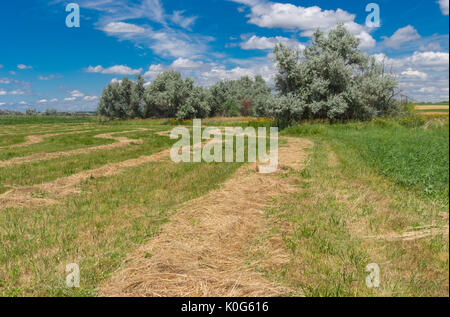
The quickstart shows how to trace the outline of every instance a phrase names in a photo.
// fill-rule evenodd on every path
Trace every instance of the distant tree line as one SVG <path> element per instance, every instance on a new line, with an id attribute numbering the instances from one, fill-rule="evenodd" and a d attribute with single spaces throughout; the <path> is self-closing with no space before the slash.
<path id="1" fill-rule="evenodd" d="M 145 87 L 145 81 L 141 75 L 137 75 L 136 82 L 126 77 L 119 82 L 112 82 L 104 90 L 100 99 L 98 110 L 98 114 L 111 118 L 174 118 L 183 119 L 204 118 L 214 116 L 227 116 L 254 115 L 254 107 L 270 96 L 271 90 L 260 75 L 254 78 L 244 77 L 238 80 L 222 81 L 209 88 L 194 85 L 194 80 L 190 78 L 183 79 L 180 73 L 173 71 L 164 71 L 158 75 L 152 83 Z"/>
<path id="2" fill-rule="evenodd" d="M 302 53 L 280 44 L 275 47 L 274 54 L 278 72 L 275 79 L 275 93 L 273 94 L 260 75 L 254 78 L 244 77 L 238 80 L 221 81 L 209 88 L 194 86 L 194 80 L 190 78 L 183 79 L 179 72 L 167 71 L 160 73 L 152 83 L 145 87 L 143 77 L 139 75 L 135 82 L 125 77 L 121 82 L 110 83 L 104 90 L 98 106 L 98 113 L 109 118 L 176 118 L 183 119 L 202 118 L 214 116 L 245 116 L 252 115 L 277 119 L 280 124 L 287 125 L 296 121 L 307 119 L 353 120 L 368 120 L 378 116 L 394 114 L 400 109 L 395 97 L 397 85 L 395 77 L 385 72 L 384 65 L 359 49 L 360 41 L 341 24 L 326 35 L 318 29 L 313 36 L 311 45 Z"/>
<path id="3" fill-rule="evenodd" d="M 55 109 L 46 109 L 45 111 L 41 112 L 38 111 L 34 109 L 28 109 L 27 108 L 25 112 L 20 111 L 6 110 L 1 110 L 0 108 L 0 116 L 41 116 L 64 117 L 74 116 L 79 117 L 86 117 L 90 116 L 91 117 L 96 116 L 96 112 L 85 112 L 87 111 L 79 112 L 73 112 L 59 111 Z"/>

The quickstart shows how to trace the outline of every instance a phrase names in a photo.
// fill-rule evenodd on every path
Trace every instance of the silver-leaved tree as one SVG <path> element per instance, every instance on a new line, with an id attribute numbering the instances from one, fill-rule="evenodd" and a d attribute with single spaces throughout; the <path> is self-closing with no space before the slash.
<path id="1" fill-rule="evenodd" d="M 278 72 L 275 79 L 275 86 L 278 93 L 267 100 L 264 106 L 257 108 L 258 115 L 274 117 L 286 125 L 296 121 L 305 119 L 356 120 L 367 120 L 378 116 L 396 112 L 398 105 L 394 97 L 397 84 L 395 77 L 385 72 L 383 65 L 359 49 L 360 41 L 342 25 L 338 25 L 335 29 L 331 30 L 327 36 L 318 29 L 313 36 L 311 46 L 302 54 L 281 44 L 277 45 L 274 51 Z"/>

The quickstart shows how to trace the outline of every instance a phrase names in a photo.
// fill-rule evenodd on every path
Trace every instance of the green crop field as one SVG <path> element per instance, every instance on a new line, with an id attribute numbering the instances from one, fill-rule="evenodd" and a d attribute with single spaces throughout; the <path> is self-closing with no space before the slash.
<path id="1" fill-rule="evenodd" d="M 243 268 L 280 287 L 283 295 L 328 296 L 448 296 L 448 219 L 449 131 L 448 118 L 412 123 L 408 121 L 382 120 L 368 123 L 330 124 L 303 123 L 281 131 L 280 160 L 303 158 L 301 167 L 283 167 L 280 173 L 264 178 L 276 185 L 269 196 L 259 201 L 263 217 L 258 218 L 258 231 L 247 227 L 249 238 L 238 244 L 244 260 Z M 166 135 L 177 123 L 161 120 L 145 120 L 101 122 L 96 119 L 7 117 L 0 120 L 0 296 L 90 296 L 103 294 L 104 285 L 115 284 L 114 277 L 131 263 L 128 259 L 170 256 L 172 251 L 158 248 L 159 236 L 168 233 L 179 222 L 186 204 L 200 208 L 209 201 L 217 198 L 216 208 L 231 208 L 248 200 L 243 180 L 256 171 L 238 172 L 246 163 L 196 163 L 176 164 L 162 155 L 175 143 Z M 203 123 L 216 126 L 271 126 L 265 120 L 212 118 Z M 370 289 L 365 285 L 366 267 L 370 263 L 379 263 L 382 274 L 380 289 Z M 76 289 L 67 288 L 65 266 L 77 262 L 81 271 L 81 287 Z M 219 190 L 229 182 L 236 182 L 244 187 L 234 197 L 235 203 L 227 202 Z M 215 216 L 213 208 L 208 216 L 198 214 L 187 222 L 194 229 Z M 266 249 L 274 241 L 278 241 L 276 251 L 283 253 L 283 261 L 274 260 Z M 138 255 L 134 251 L 153 242 L 157 247 Z M 280 190 L 284 185 L 292 188 L 287 192 Z M 222 223 L 210 224 L 221 230 Z M 295 140 L 306 146 L 301 150 Z M 193 128 L 187 120 L 184 125 Z"/>

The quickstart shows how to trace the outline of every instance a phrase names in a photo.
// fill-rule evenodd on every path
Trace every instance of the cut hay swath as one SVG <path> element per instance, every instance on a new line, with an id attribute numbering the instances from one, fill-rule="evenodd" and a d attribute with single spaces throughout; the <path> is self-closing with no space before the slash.
<path id="1" fill-rule="evenodd" d="M 13 207 L 39 206 L 58 203 L 58 199 L 74 194 L 79 192 L 77 186 L 82 182 L 90 178 L 95 178 L 112 176 L 121 173 L 125 169 L 139 166 L 148 163 L 170 159 L 170 148 L 155 154 L 127 160 L 122 162 L 107 164 L 99 168 L 85 171 L 65 177 L 57 179 L 51 182 L 30 186 L 25 186 L 12 189 L 0 195 L 0 210 Z M 129 139 L 125 137 L 116 137 L 111 135 L 117 133 L 106 133 L 95 136 L 99 138 L 106 138 L 116 140 L 116 143 L 85 149 L 78 149 L 64 152 L 46 153 L 41 153 L 27 157 L 17 158 L 6 161 L 0 162 L 0 167 L 29 162 L 51 159 L 59 157 L 85 153 L 96 150 L 102 150 L 115 148 L 125 146 L 134 143 L 142 144 L 142 141 Z M 37 192 L 44 192 L 49 194 L 53 198 L 39 198 L 32 194 Z M 139 130 L 120 132 L 121 133 L 128 133 L 138 131 L 146 131 L 149 129 L 137 129 Z M 155 133 L 161 136 L 168 136 L 167 131 Z M 193 147 L 202 146 L 203 143 L 193 145 Z"/>
<path id="2" fill-rule="evenodd" d="M 113 277 L 100 291 L 100 295 L 147 296 L 277 296 L 291 293 L 290 289 L 276 285 L 255 271 L 246 263 L 245 250 L 258 232 L 264 230 L 264 210 L 274 197 L 295 192 L 295 188 L 287 178 L 282 178 L 277 175 L 260 175 L 255 164 L 246 164 L 228 181 L 221 188 L 193 201 L 186 203 L 173 217 L 158 236 L 131 256 L 131 266 Z M 62 198 L 78 193 L 78 185 L 83 181 L 89 179 L 117 175 L 126 169 L 148 163 L 168 160 L 170 156 L 170 149 L 151 155 L 105 165 L 97 169 L 85 171 L 42 184 L 15 188 L 0 195 L 0 208 L 39 206 L 58 203 Z M 288 146 L 279 148 L 279 164 L 280 172 L 291 169 L 300 170 L 304 167 L 306 156 L 305 149 L 311 147 L 312 143 L 304 139 L 288 138 Z M 117 143 L 100 147 L 37 155 L 3 162 L 4 165 L 76 154 L 126 145 L 136 141 L 106 133 L 95 137 L 115 139 Z M 266 252 L 274 255 L 272 261 L 277 262 L 288 257 L 281 255 L 282 249 L 269 250 L 269 246 Z M 48 198 L 36 198 L 35 192 L 44 192 Z M 198 144 L 194 144 L 191 148 L 197 147 L 213 141 L 208 141 Z M 152 255 L 151 260 L 144 257 L 149 251 Z M 168 136 L 167 130 L 156 134 Z"/>
<path id="3" fill-rule="evenodd" d="M 129 131 L 105 133 L 94 136 L 96 138 L 104 139 L 108 139 L 116 141 L 115 143 L 88 148 L 78 149 L 68 151 L 48 153 L 38 153 L 31 155 L 23 157 L 19 157 L 4 161 L 0 161 L 0 167 L 4 167 L 26 163 L 37 161 L 51 160 L 56 158 L 88 153 L 92 151 L 108 150 L 112 149 L 126 146 L 132 144 L 140 144 L 143 142 L 140 140 L 136 140 L 130 139 L 126 137 L 122 137 L 114 136 L 115 134 L 119 134 L 130 133 L 140 131 L 146 131 L 150 129 L 141 128 L 136 130 Z M 42 142 L 45 138 L 58 135 L 70 134 L 74 134 L 78 132 L 72 132 L 70 133 L 64 133 L 48 135 L 38 136 L 30 136 L 28 142 L 34 141 L 33 142 L 25 145 L 22 142 L 21 146 L 24 146 L 37 143 Z"/>
<path id="4" fill-rule="evenodd" d="M 221 188 L 195 200 L 188 202 L 181 207 L 161 230 L 160 234 L 129 257 L 126 267 L 113 276 L 100 290 L 100 296 L 180 296 L 213 296 L 262 297 L 287 295 L 292 292 L 289 288 L 278 286 L 253 270 L 246 262 L 246 250 L 256 235 L 264 230 L 264 211 L 274 197 L 295 192 L 297 188 L 290 184 L 289 179 L 273 175 L 263 175 L 258 173 L 256 164 L 245 164 Z M 279 149 L 279 173 L 291 169 L 300 170 L 304 167 L 307 155 L 305 149 L 312 147 L 312 143 L 304 139 L 288 138 L 288 145 Z M 273 255 L 272 262 L 283 261 L 286 257 L 280 255 L 281 249 L 271 250 L 269 245 L 265 251 Z"/>

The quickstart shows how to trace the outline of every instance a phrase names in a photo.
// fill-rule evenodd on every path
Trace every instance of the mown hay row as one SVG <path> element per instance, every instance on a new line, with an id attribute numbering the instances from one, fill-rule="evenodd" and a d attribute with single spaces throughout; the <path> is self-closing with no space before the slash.
<path id="1" fill-rule="evenodd" d="M 147 131 L 148 129 L 143 128 L 131 131 L 116 132 L 100 134 L 93 137 L 97 138 L 106 139 L 110 139 L 116 141 L 115 143 L 103 145 L 87 148 L 77 149 L 66 151 L 57 152 L 49 153 L 38 153 L 23 157 L 19 157 L 4 161 L 0 161 L 0 167 L 5 167 L 38 161 L 41 161 L 70 156 L 88 153 L 94 151 L 107 150 L 126 146 L 130 144 L 140 144 L 143 142 L 140 140 L 135 140 L 124 137 L 117 137 L 112 134 L 119 134 L 130 133 L 140 131 Z M 38 136 L 30 136 L 33 141 L 37 143 L 42 142 L 43 138 L 57 135 L 70 134 L 76 134 L 74 133 L 61 133 L 63 134 L 58 134 Z M 84 133 L 83 131 L 78 133 Z"/>
<path id="2" fill-rule="evenodd" d="M 270 204 L 273 198 L 298 191 L 287 178 L 275 174 L 269 175 L 258 174 L 256 166 L 248 164 L 240 168 L 235 175 L 224 184 L 219 190 L 215 190 L 202 197 L 184 204 L 162 229 L 160 234 L 128 258 L 126 268 L 115 275 L 100 289 L 99 296 L 127 296 L 131 297 L 146 296 L 154 297 L 163 296 L 192 296 L 196 297 L 217 296 L 240 296 L 257 297 L 280 296 L 289 294 L 290 290 L 265 279 L 261 274 L 254 272 L 246 262 L 246 250 L 253 239 L 264 230 L 264 208 Z M 288 139 L 288 146 L 279 148 L 279 171 L 290 169 L 301 170 L 304 166 L 307 156 L 304 150 L 312 146 L 311 142 L 301 139 Z M 280 252 L 267 252 L 271 254 L 280 254 Z"/>

